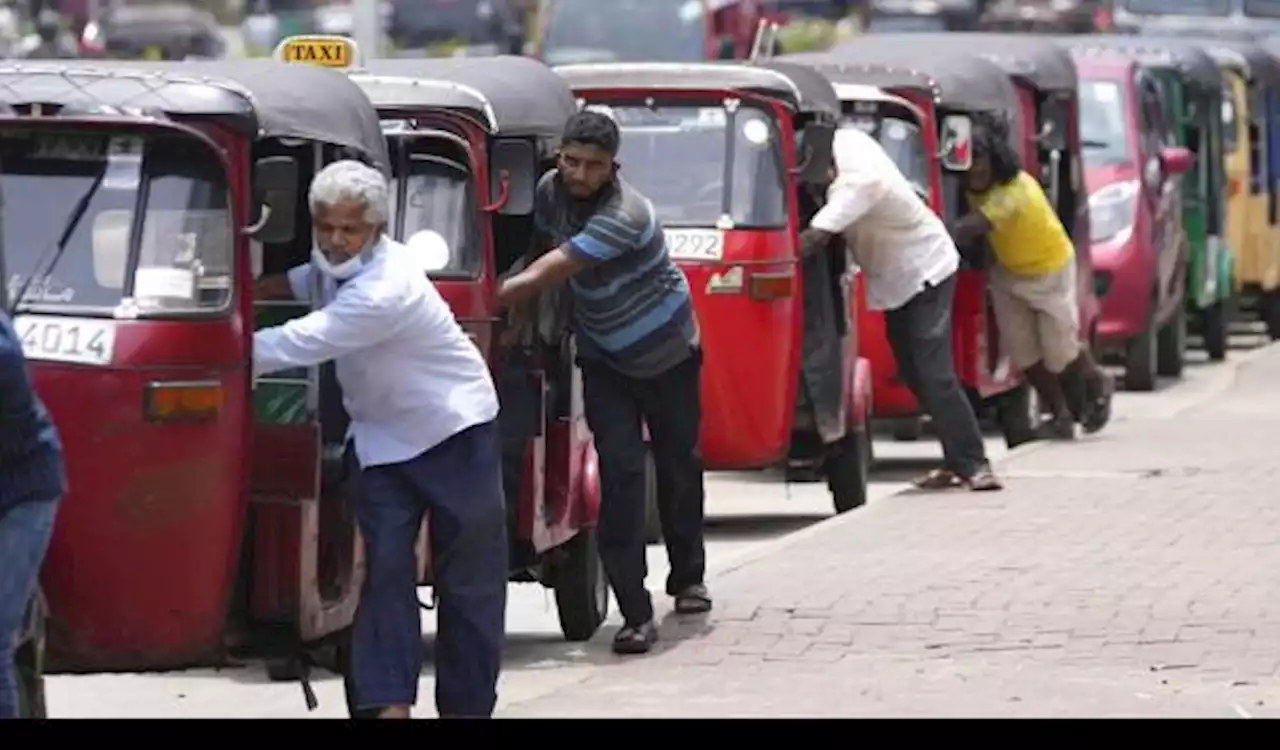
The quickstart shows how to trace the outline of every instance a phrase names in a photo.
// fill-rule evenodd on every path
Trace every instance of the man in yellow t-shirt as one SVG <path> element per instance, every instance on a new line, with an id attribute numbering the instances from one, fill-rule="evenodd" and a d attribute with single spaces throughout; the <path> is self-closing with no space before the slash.
<path id="1" fill-rule="evenodd" d="M 1101 428 L 1109 416 L 1112 381 L 1097 364 L 1079 335 L 1079 314 L 1076 293 L 1077 273 L 1073 243 L 1037 180 L 1021 168 L 1020 159 L 1000 127 L 974 128 L 974 159 L 966 178 L 967 198 L 971 211 L 951 228 L 958 245 L 966 246 L 985 236 L 995 262 L 990 265 L 988 277 L 1002 347 L 1053 414 L 1041 436 L 1056 439 L 1073 439 L 1075 417 L 1063 385 L 1083 382 L 1085 404 L 1079 409 L 1081 422 L 1089 433 Z"/>

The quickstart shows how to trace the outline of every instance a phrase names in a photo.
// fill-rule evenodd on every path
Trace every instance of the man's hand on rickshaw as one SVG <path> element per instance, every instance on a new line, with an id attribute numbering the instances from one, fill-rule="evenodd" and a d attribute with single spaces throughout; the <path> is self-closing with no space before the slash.
<path id="1" fill-rule="evenodd" d="M 588 266 L 590 262 L 576 253 L 560 247 L 546 253 L 533 262 L 528 268 L 508 278 L 500 284 L 497 294 L 497 300 L 500 307 L 507 308 L 529 301 L 542 291 L 557 285 Z"/>
<path id="2" fill-rule="evenodd" d="M 825 231 L 812 227 L 808 227 L 799 234 L 800 248 L 800 256 L 804 258 L 821 252 L 827 248 L 833 236 Z"/>
<path id="3" fill-rule="evenodd" d="M 283 274 L 276 274 L 262 277 L 254 281 L 253 294 L 255 299 L 264 300 L 280 300 L 291 299 L 293 295 L 287 276 Z"/>

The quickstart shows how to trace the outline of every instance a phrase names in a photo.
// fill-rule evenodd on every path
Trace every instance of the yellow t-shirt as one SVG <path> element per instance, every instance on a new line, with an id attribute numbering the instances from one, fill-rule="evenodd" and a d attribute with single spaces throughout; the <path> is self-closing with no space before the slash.
<path id="1" fill-rule="evenodd" d="M 1059 271 L 1074 259 L 1074 248 L 1071 239 L 1037 180 L 1023 170 L 1013 181 L 994 187 L 980 195 L 968 194 L 969 205 L 983 214 L 993 226 L 986 237 L 997 261 L 1011 273 L 1020 276 L 1040 276 Z"/>

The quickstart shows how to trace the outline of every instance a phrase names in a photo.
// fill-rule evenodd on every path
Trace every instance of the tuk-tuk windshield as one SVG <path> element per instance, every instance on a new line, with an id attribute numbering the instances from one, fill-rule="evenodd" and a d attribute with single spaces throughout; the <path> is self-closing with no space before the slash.
<path id="1" fill-rule="evenodd" d="M 622 177 L 652 201 L 660 221 L 669 226 L 711 227 L 727 216 L 737 228 L 785 228 L 789 217 L 778 128 L 764 109 L 743 104 L 730 114 L 723 105 L 664 104 L 653 107 L 627 106 L 608 108 L 621 129 L 620 165 Z"/>
<path id="2" fill-rule="evenodd" d="M 437 253 L 426 259 L 431 277 L 471 276 L 478 274 L 481 257 L 477 221 L 477 199 L 470 171 L 466 165 L 446 155 L 393 146 L 393 178 L 390 185 L 390 206 L 395 238 L 405 243 L 419 231 L 429 230 L 439 234 L 447 247 L 447 254 Z"/>
<path id="3" fill-rule="evenodd" d="M 689 62 L 706 59 L 706 31 L 704 0 L 553 0 L 548 4 L 541 42 L 541 57 L 548 65 L 556 65 L 593 62 L 628 62 L 647 61 Z"/>
<path id="4" fill-rule="evenodd" d="M 844 122 L 861 130 L 877 140 L 918 193 L 923 196 L 929 196 L 929 161 L 920 127 L 917 123 L 900 117 L 859 114 L 845 117 Z"/>
<path id="5" fill-rule="evenodd" d="M 1126 104 L 1119 83 L 1107 80 L 1094 80 L 1082 79 L 1078 86 L 1081 135 L 1084 161 L 1087 166 L 1111 166 L 1132 162 L 1128 141 Z"/>
<path id="6" fill-rule="evenodd" d="M 1139 14 L 1160 15 L 1217 16 L 1224 17 L 1231 13 L 1233 0 L 1125 0 L 1122 7 L 1130 12 Z"/>
<path id="7" fill-rule="evenodd" d="M 142 314 L 220 310 L 230 301 L 234 231 L 226 176 L 213 152 L 194 139 L 179 135 L 150 136 L 62 130 L 16 129 L 0 134 L 0 238 L 5 256 L 11 305 L 25 286 L 19 310 L 77 311 L 83 314 L 109 314 L 127 298 L 132 298 Z M 68 241 L 60 254 L 55 249 L 65 232 Z"/>

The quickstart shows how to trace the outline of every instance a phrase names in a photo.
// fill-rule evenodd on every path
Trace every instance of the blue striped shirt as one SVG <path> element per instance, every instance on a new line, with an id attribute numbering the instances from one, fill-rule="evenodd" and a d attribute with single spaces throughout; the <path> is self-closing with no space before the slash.
<path id="1" fill-rule="evenodd" d="M 536 189 L 534 215 L 535 227 L 549 246 L 564 246 L 574 256 L 590 265 L 570 279 L 568 286 L 572 294 L 574 327 L 578 335 L 579 354 L 585 358 L 603 360 L 623 374 L 639 378 L 654 377 L 687 359 L 700 342 L 687 279 L 667 254 L 664 232 L 649 201 L 619 177 L 597 202 L 587 203 L 573 199 L 561 185 L 554 170 L 543 176 Z"/>
<path id="2" fill-rule="evenodd" d="M 45 407 L 34 391 L 27 370 L 21 343 L 7 315 L 0 313 L 0 519 L 11 508 L 21 503 L 57 500 L 67 489 L 59 435 Z"/>

